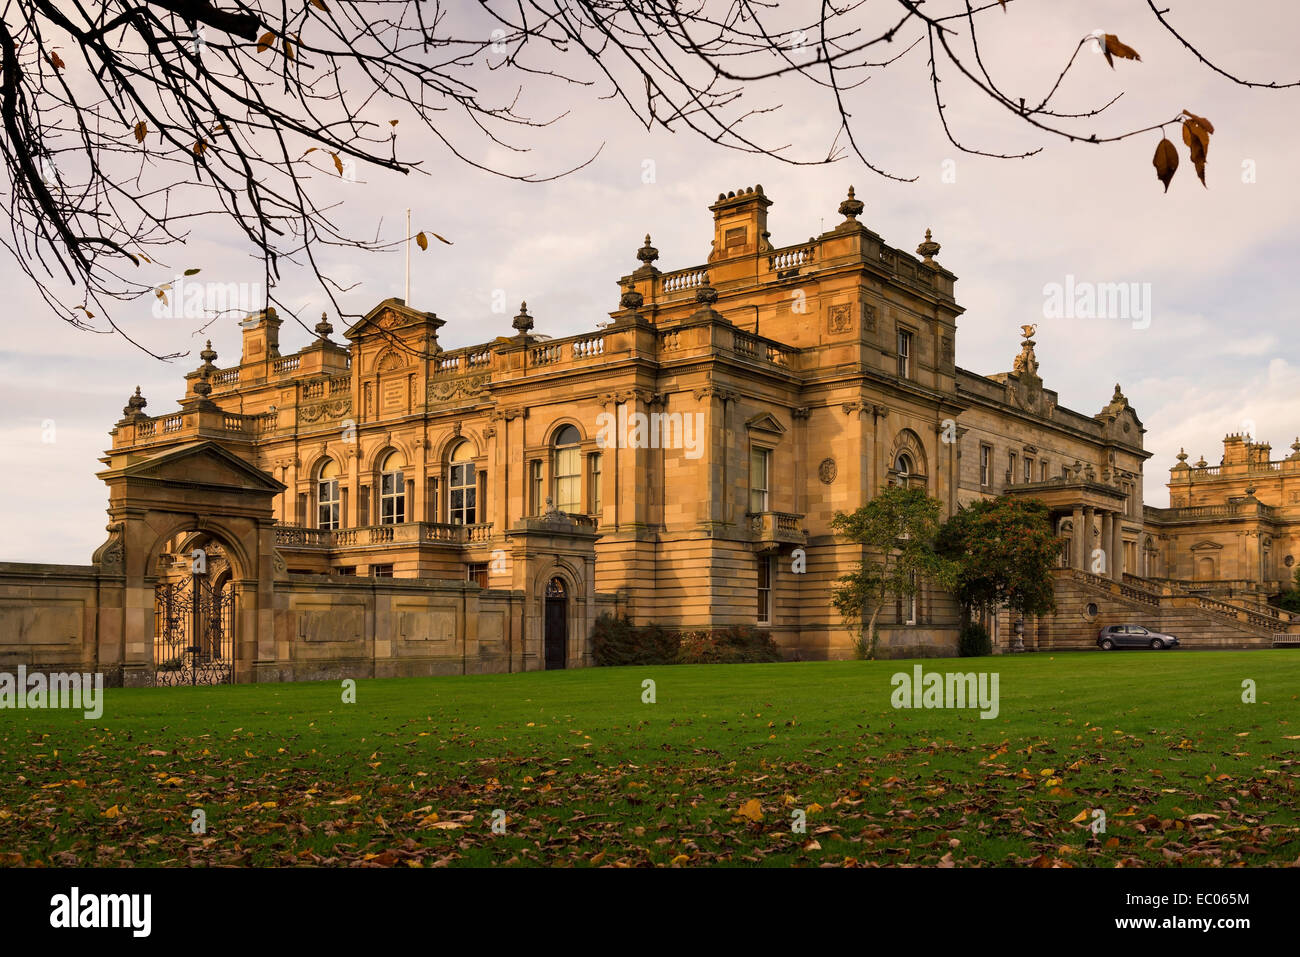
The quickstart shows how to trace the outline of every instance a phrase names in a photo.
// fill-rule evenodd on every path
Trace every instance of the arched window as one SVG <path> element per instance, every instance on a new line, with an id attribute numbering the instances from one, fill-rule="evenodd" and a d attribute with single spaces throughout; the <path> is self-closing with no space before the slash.
<path id="1" fill-rule="evenodd" d="M 317 528 L 331 530 L 340 528 L 340 506 L 339 471 L 337 463 L 331 459 L 327 459 L 321 466 L 318 473 L 317 489 L 318 521 Z"/>
<path id="2" fill-rule="evenodd" d="M 580 436 L 578 431 L 573 425 L 566 425 L 557 431 L 553 440 L 554 458 L 555 508 L 561 512 L 578 513 L 581 508 L 581 458 L 579 448 Z"/>
<path id="3" fill-rule="evenodd" d="M 454 525 L 470 525 L 475 523 L 477 514 L 476 501 L 477 481 L 475 467 L 471 460 L 473 449 L 469 441 L 463 441 L 455 447 L 449 458 L 449 522 Z"/>
<path id="4" fill-rule="evenodd" d="M 404 457 L 400 452 L 393 451 L 385 457 L 381 466 L 380 501 L 380 524 L 399 524 L 406 522 L 406 493 L 404 475 L 406 464 Z"/>
<path id="5" fill-rule="evenodd" d="M 901 479 L 904 480 L 914 472 L 914 466 L 911 457 L 905 453 L 900 453 L 897 457 L 895 463 L 895 469 Z"/>

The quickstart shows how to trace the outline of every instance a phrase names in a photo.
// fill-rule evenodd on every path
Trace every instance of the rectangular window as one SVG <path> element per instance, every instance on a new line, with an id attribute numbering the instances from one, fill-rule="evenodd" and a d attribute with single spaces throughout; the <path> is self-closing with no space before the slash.
<path id="1" fill-rule="evenodd" d="M 476 584 L 480 588 L 488 588 L 488 563 L 469 563 L 467 577 L 469 582 Z"/>
<path id="2" fill-rule="evenodd" d="M 476 522 L 477 508 L 476 510 L 477 484 L 474 463 L 458 463 L 450 466 L 449 483 L 449 520 L 452 525 L 470 525 Z"/>
<path id="3" fill-rule="evenodd" d="M 602 454 L 594 454 L 589 457 L 589 468 L 590 486 L 589 490 L 590 514 L 600 516 L 603 510 L 602 479 Z"/>
<path id="4" fill-rule="evenodd" d="M 568 513 L 580 513 L 581 478 L 580 467 L 581 454 L 578 446 L 568 446 L 555 450 L 555 506 L 560 511 Z"/>
<path id="5" fill-rule="evenodd" d="M 394 566 L 391 564 L 385 564 L 383 565 L 374 565 L 370 566 L 371 577 L 378 578 L 394 578 L 393 570 Z"/>
<path id="6" fill-rule="evenodd" d="M 318 528 L 326 530 L 338 529 L 340 525 L 340 493 L 338 479 L 329 479 L 318 483 Z"/>
<path id="7" fill-rule="evenodd" d="M 986 487 L 991 485 L 991 458 L 992 448 L 986 445 L 981 445 L 980 450 L 980 485 Z"/>
<path id="8" fill-rule="evenodd" d="M 1024 459 L 1024 483 L 1033 483 L 1033 458 L 1026 456 Z"/>
<path id="9" fill-rule="evenodd" d="M 1007 478 L 1008 484 L 1013 484 L 1016 482 L 1017 460 L 1017 454 L 1014 452 L 1008 452 L 1008 461 L 1009 465 Z"/>
<path id="10" fill-rule="evenodd" d="M 770 624 L 772 615 L 772 584 L 773 570 L 771 557 L 759 557 L 758 562 L 757 595 L 757 621 L 761 624 Z"/>
<path id="11" fill-rule="evenodd" d="M 534 514 L 541 514 L 544 506 L 542 491 L 542 464 L 540 460 L 535 460 L 530 463 L 530 485 L 531 507 L 530 511 Z"/>
<path id="12" fill-rule="evenodd" d="M 360 486 L 359 505 L 359 525 L 363 527 L 371 524 L 371 488 L 368 484 Z"/>
<path id="13" fill-rule="evenodd" d="M 767 449 L 751 447 L 750 464 L 750 493 L 749 512 L 754 513 L 760 513 L 769 511 L 769 477 L 771 452 Z"/>
<path id="14" fill-rule="evenodd" d="M 910 377 L 910 361 L 912 349 L 913 334 L 909 331 L 899 328 L 897 338 L 897 370 L 899 377 L 906 378 Z"/>
<path id="15" fill-rule="evenodd" d="M 406 522 L 405 511 L 405 503 L 406 497 L 405 490 L 404 475 L 402 471 L 382 472 L 381 479 L 380 510 L 380 524 L 399 524 Z"/>
<path id="16" fill-rule="evenodd" d="M 1042 460 L 1040 463 L 1040 481 L 1046 482 L 1048 478 L 1049 467 L 1047 460 Z"/>
<path id="17" fill-rule="evenodd" d="M 356 566 L 346 566 L 344 567 L 340 567 L 335 570 L 337 575 L 348 577 L 354 577 L 356 574 Z"/>

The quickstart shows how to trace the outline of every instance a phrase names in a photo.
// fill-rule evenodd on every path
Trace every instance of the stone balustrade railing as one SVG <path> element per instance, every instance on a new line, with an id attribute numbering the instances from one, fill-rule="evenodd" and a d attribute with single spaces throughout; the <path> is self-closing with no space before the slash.
<path id="1" fill-rule="evenodd" d="M 276 546 L 288 548 L 312 548 L 336 550 L 345 548 L 395 544 L 437 544 L 462 545 L 489 542 L 491 537 L 492 522 L 469 525 L 421 522 L 409 522 L 333 530 L 312 529 L 291 525 L 276 525 L 275 530 Z"/>
<path id="2" fill-rule="evenodd" d="M 700 267 L 694 267 L 689 269 L 680 270 L 665 274 L 660 277 L 661 287 L 664 294 L 675 293 L 702 285 L 708 277 L 707 269 Z"/>
<path id="3" fill-rule="evenodd" d="M 768 258 L 769 269 L 774 272 L 788 270 L 812 263 L 816 259 L 817 245 L 813 244 L 804 244 L 773 251 Z"/>

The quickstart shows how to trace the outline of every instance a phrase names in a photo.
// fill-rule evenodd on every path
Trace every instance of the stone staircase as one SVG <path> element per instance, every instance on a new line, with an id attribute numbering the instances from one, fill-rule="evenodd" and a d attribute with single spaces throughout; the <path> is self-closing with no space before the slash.
<path id="1" fill-rule="evenodd" d="M 1025 646 L 1039 650 L 1082 650 L 1094 648 L 1099 628 L 1112 624 L 1132 623 L 1178 636 L 1181 649 L 1283 647 L 1300 645 L 1300 616 L 1244 599 L 1222 600 L 1192 593 L 1174 584 L 1127 575 L 1119 582 L 1076 569 L 1057 569 L 1053 572 L 1058 612 L 1026 625 Z M 1004 641 L 1011 628 L 1002 629 Z"/>

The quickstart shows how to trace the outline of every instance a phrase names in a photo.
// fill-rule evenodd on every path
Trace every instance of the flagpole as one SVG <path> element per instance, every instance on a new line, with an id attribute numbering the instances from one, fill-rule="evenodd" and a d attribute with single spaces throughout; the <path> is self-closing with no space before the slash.
<path id="1" fill-rule="evenodd" d="M 406 240 L 405 263 L 405 287 L 404 300 L 406 305 L 410 306 L 410 250 L 411 230 L 410 207 L 406 212 L 406 229 L 407 235 Z"/>

